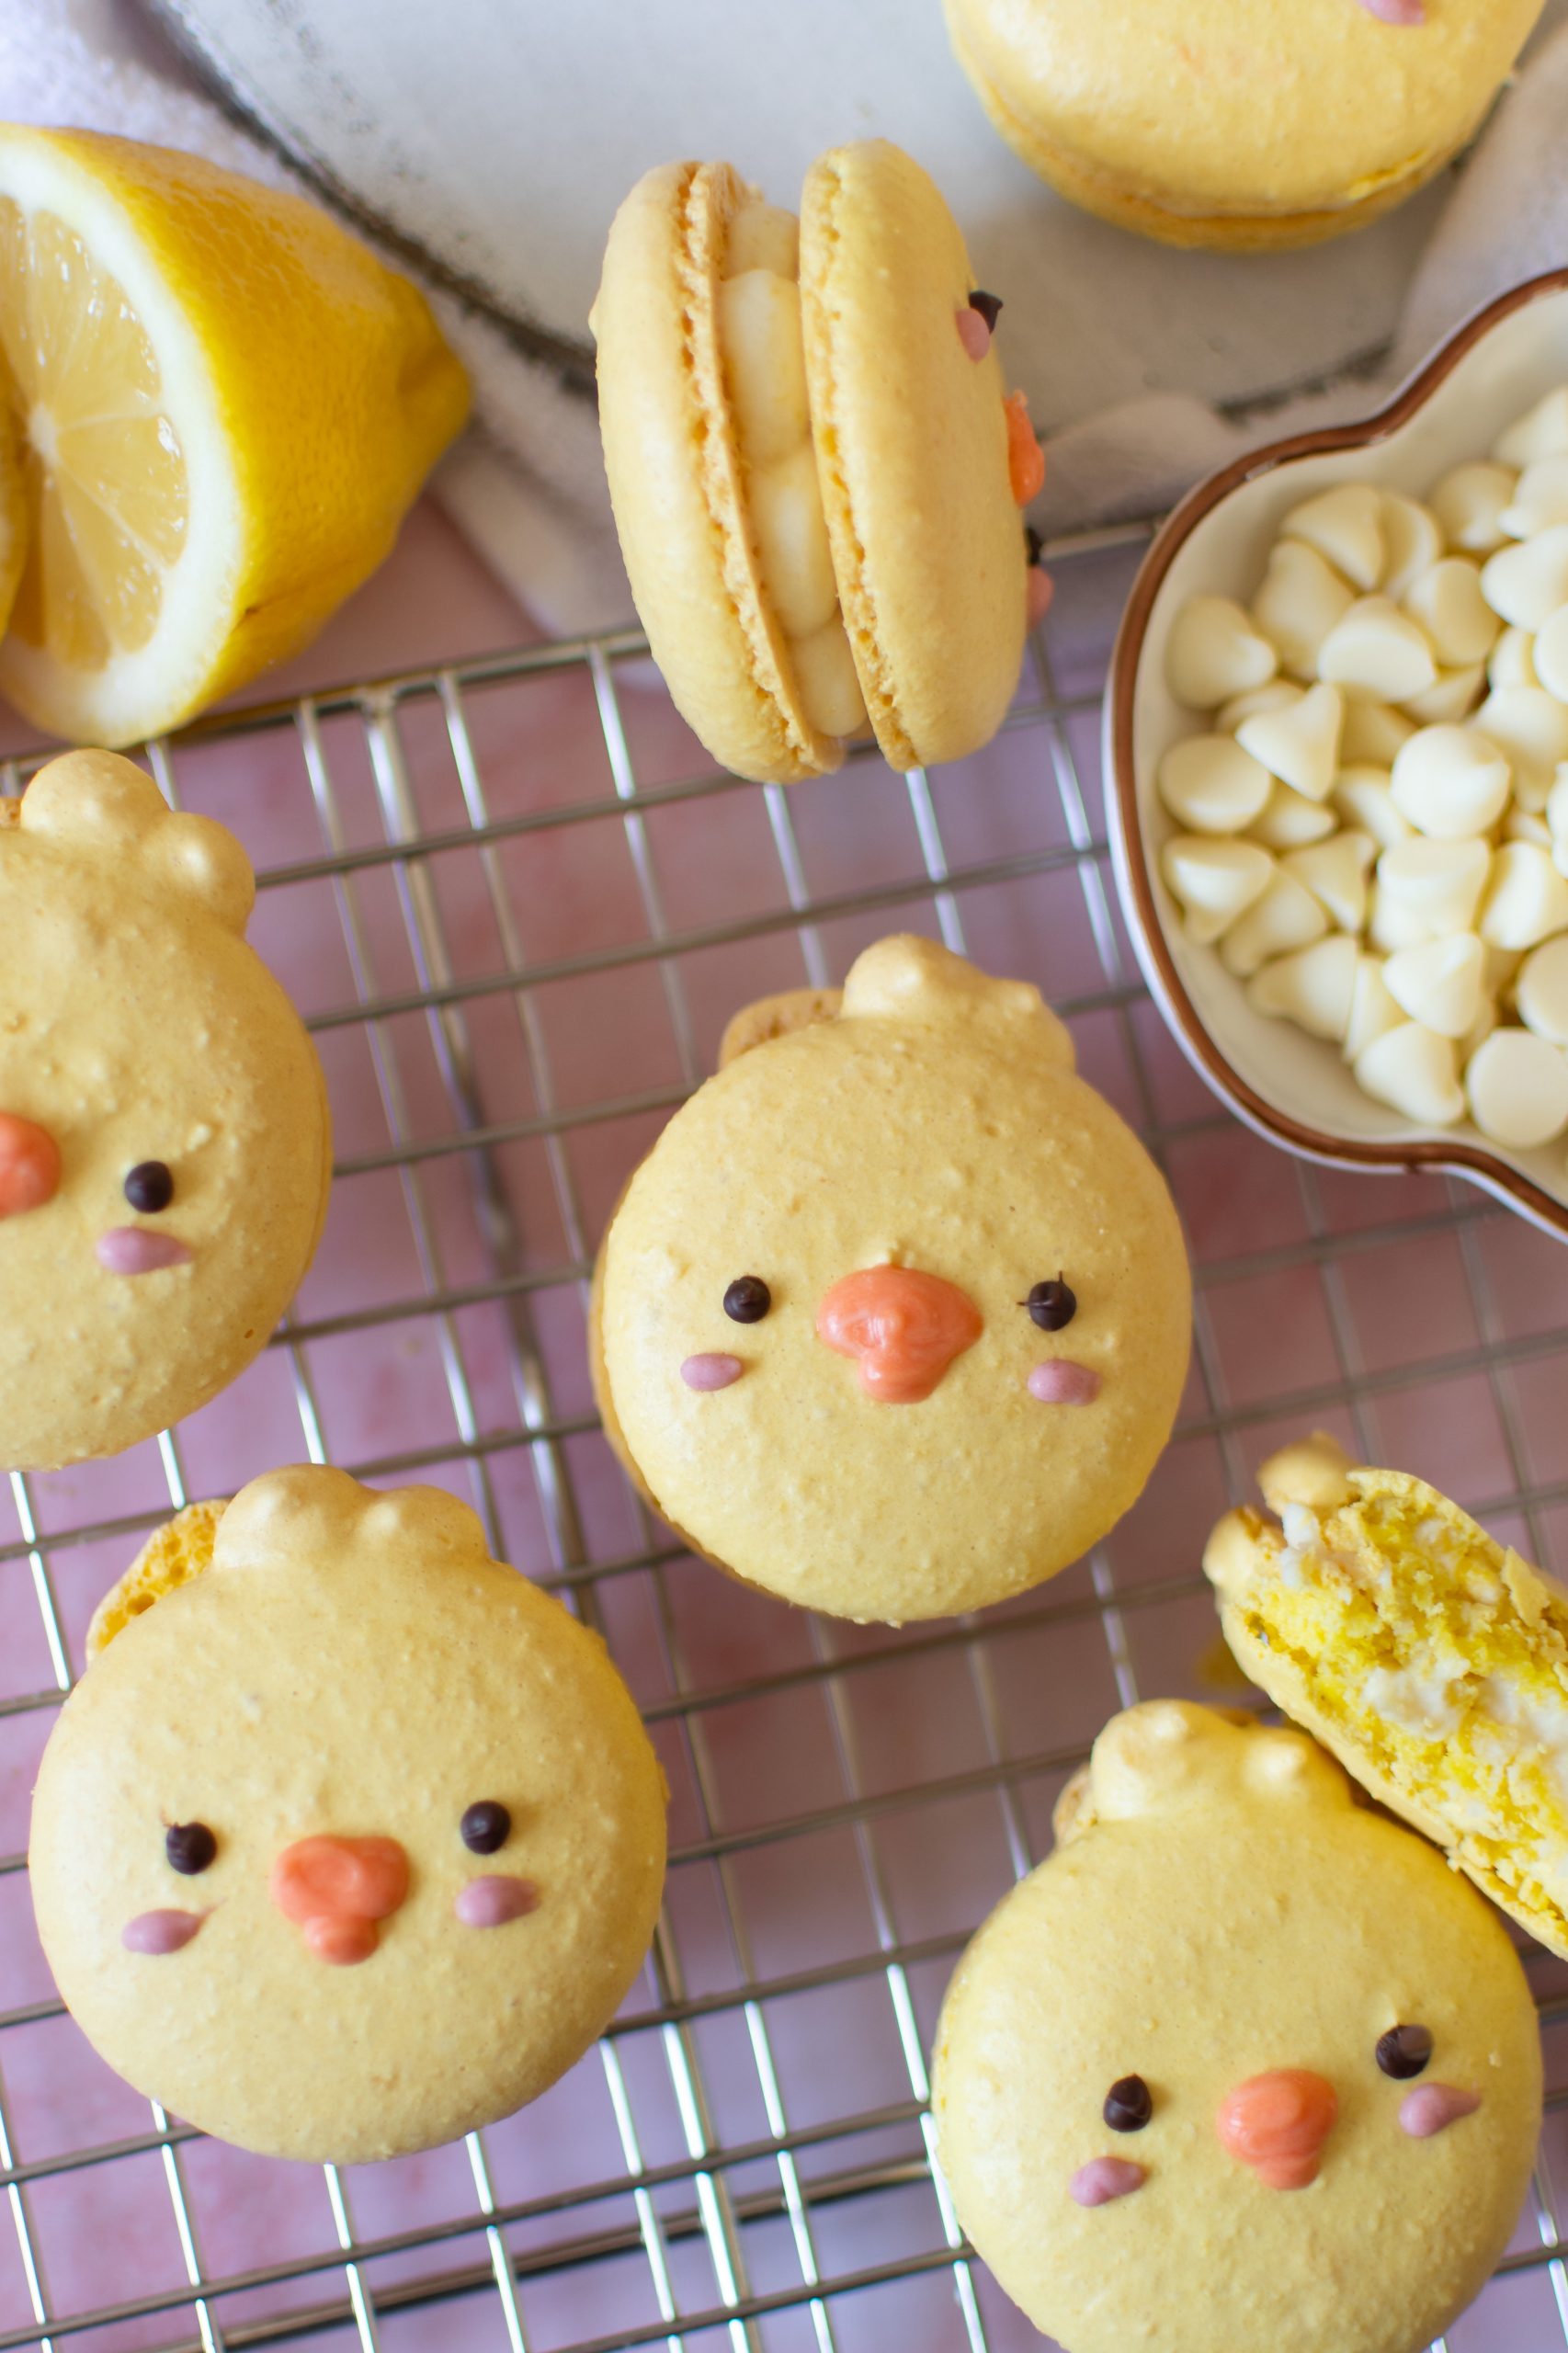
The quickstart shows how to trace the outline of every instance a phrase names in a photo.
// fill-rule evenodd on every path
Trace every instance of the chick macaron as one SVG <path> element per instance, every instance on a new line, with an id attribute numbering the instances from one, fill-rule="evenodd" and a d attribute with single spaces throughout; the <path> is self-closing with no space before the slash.
<path id="1" fill-rule="evenodd" d="M 895 145 L 874 140 L 829 150 L 807 172 L 799 216 L 768 203 L 727 164 L 673 163 L 644 175 L 615 216 L 593 314 L 604 461 L 637 611 L 676 705 L 714 757 L 750 779 L 786 783 L 837 768 L 847 739 L 869 733 L 895 767 L 954 759 L 983 745 L 998 726 L 1016 687 L 1027 628 L 1049 596 L 1018 514 L 1043 481 L 1043 460 L 1020 393 L 1006 396 L 992 338 L 1000 302 L 977 284 L 958 227 L 931 178 Z"/>

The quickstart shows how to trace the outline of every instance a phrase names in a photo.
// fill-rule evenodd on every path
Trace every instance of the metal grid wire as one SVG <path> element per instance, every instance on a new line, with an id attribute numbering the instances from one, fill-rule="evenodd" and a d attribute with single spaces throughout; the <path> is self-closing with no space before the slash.
<path id="1" fill-rule="evenodd" d="M 1105 1714 L 1144 1692 L 1217 1692 L 1212 1617 L 1196 1560 L 1204 1528 L 1282 1433 L 1327 1420 L 1369 1459 L 1413 1459 L 1415 1433 L 1446 1405 L 1467 1501 L 1547 1561 L 1568 1527 L 1568 1459 L 1550 1452 L 1568 1345 L 1568 1257 L 1472 1191 L 1331 1176 L 1254 1145 L 1187 1076 L 1153 1016 L 1119 925 L 1093 775 L 1096 708 L 1111 625 L 1142 536 L 1130 531 L 1053 550 L 1059 597 L 991 767 L 962 785 L 858 758 L 830 790 L 757 789 L 708 770 L 649 685 L 634 636 L 536 647 L 239 715 L 147 753 L 169 798 L 228 816 L 250 845 L 265 813 L 258 940 L 308 943 L 301 972 L 275 953 L 326 1055 L 343 1151 L 324 1262 L 244 1391 L 244 1421 L 166 1433 L 138 1473 L 12 1477 L 13 1528 L 0 1543 L 0 1842 L 22 1846 L 30 1768 L 78 1664 L 85 1609 L 167 1509 L 301 1453 L 381 1481 L 438 1476 L 474 1505 L 493 1542 L 606 1633 L 657 1739 L 675 1795 L 669 1899 L 648 1969 L 597 2052 L 538 2108 L 437 2159 L 341 2175 L 219 2161 L 226 2153 L 103 2080 L 53 1998 L 30 1940 L 22 1853 L 0 1854 L 0 2171 L 15 2246 L 0 2261 L 0 2348 L 239 2347 L 665 2353 L 1008 2353 L 1039 2343 L 968 2254 L 933 2158 L 926 2055 L 946 1973 L 983 1910 L 1049 1847 L 1049 1805 Z M 860 945 L 903 923 L 1006 971 L 1037 962 L 1086 1056 L 1163 1159 L 1194 1230 L 1199 1298 L 1194 1381 L 1149 1502 L 1081 1568 L 988 1617 L 893 1631 L 801 1618 L 711 1578 L 636 1507 L 597 1438 L 583 1375 L 583 1310 L 593 1247 L 618 1182 L 710 1060 L 718 1022 L 749 994 L 836 978 Z M 1494 2283 L 1449 2349 L 1568 2347 L 1568 2277 L 1558 2253 L 1556 2091 L 1531 2211 Z M 401 1353 L 433 1371 L 445 1404 L 354 1416 L 346 1392 L 396 1373 Z M 1444 1313 L 1391 1352 L 1375 1309 L 1391 1290 Z M 1568 1975 L 1531 1953 L 1548 2038 L 1568 2018 Z M 392 1220 L 356 1293 L 330 1281 L 377 1215 Z M 1021 821 L 994 838 L 971 822 L 989 790 Z M 1245 1350 L 1261 1320 L 1272 1331 L 1273 1375 Z M 601 1085 L 647 1053 L 641 1084 Z"/>

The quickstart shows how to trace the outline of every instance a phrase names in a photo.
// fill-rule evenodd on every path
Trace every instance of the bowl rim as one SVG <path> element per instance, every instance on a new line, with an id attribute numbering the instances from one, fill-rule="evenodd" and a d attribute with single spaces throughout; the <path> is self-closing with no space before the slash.
<path id="1" fill-rule="evenodd" d="M 1133 748 L 1136 681 L 1154 602 L 1177 553 L 1197 526 L 1238 487 L 1297 458 L 1374 446 L 1408 423 L 1474 346 L 1501 321 L 1546 296 L 1568 290 L 1568 267 L 1525 280 L 1476 311 L 1408 378 L 1385 405 L 1365 418 L 1301 432 L 1242 454 L 1200 482 L 1177 504 L 1154 537 L 1129 594 L 1115 640 L 1106 693 L 1104 787 L 1109 844 L 1134 945 L 1152 992 L 1176 1040 L 1202 1077 L 1250 1128 L 1303 1157 L 1328 1165 L 1385 1172 L 1417 1169 L 1457 1175 L 1492 1192 L 1559 1237 L 1568 1239 L 1568 1205 L 1486 1148 L 1462 1140 L 1366 1141 L 1314 1127 L 1270 1104 L 1235 1070 L 1214 1040 L 1186 990 L 1157 910 L 1137 801 Z"/>

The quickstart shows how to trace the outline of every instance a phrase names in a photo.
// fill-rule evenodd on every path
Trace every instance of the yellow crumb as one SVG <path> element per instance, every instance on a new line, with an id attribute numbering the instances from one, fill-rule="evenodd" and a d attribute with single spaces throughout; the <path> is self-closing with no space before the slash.
<path id="1" fill-rule="evenodd" d="M 210 1564 L 217 1527 L 227 1506 L 223 1499 L 191 1504 L 151 1535 L 125 1572 L 101 1600 L 90 1622 L 86 1641 L 86 1656 L 89 1666 L 132 1619 L 144 1613 L 165 1595 L 203 1573 Z"/>

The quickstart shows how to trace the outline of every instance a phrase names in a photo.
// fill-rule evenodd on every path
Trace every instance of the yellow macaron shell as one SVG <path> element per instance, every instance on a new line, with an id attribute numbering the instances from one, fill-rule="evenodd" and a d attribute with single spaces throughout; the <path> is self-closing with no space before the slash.
<path id="1" fill-rule="evenodd" d="M 1170 1429 L 1187 1366 L 1191 1299 L 1181 1234 L 1164 1183 L 1139 1142 L 1096 1092 L 1074 1074 L 1068 1035 L 1028 984 L 992 980 L 931 942 L 902 936 L 878 943 L 851 968 L 839 1014 L 775 1036 L 732 1059 L 676 1115 L 629 1185 L 601 1252 L 596 1369 L 607 1426 L 665 1516 L 708 1556 L 778 1596 L 846 1617 L 898 1622 L 984 1605 L 1034 1584 L 1080 1556 L 1134 1501 Z M 843 1278 L 874 1268 L 908 1269 L 961 1292 L 981 1325 L 919 1402 L 892 1403 L 867 1392 L 860 1366 L 817 1336 L 817 1316 Z M 1041 1403 L 1026 1386 L 1037 1367 L 1061 1358 L 1098 1389 L 1091 1403 Z M 1062 1276 L 1077 1298 L 1065 1329 L 1040 1329 L 1024 1303 L 1032 1286 Z M 726 1289 L 745 1274 L 767 1282 L 772 1303 L 762 1320 L 738 1324 L 724 1313 Z M 741 1369 L 716 1394 L 688 1387 L 683 1365 L 716 1353 Z"/>
<path id="2" fill-rule="evenodd" d="M 1172 243 L 1263 247 L 1313 242 L 1354 227 L 1412 193 L 1471 137 L 1540 15 L 1541 0 L 1427 0 L 1421 25 L 1389 24 L 1356 0 L 944 0 L 952 45 L 996 126 L 1031 167 L 1084 207 Z"/>
<path id="3" fill-rule="evenodd" d="M 962 236 L 938 189 L 918 165 L 888 141 L 868 141 L 829 151 L 807 174 L 801 219 L 801 268 L 806 359 L 819 471 L 843 608 L 869 715 L 885 757 L 897 768 L 961 757 L 993 736 L 1017 686 L 1026 637 L 1026 561 L 1021 521 L 1009 483 L 1003 381 L 994 347 L 977 363 L 965 350 L 955 324 L 976 284 Z"/>
<path id="4" fill-rule="evenodd" d="M 211 1566 L 119 1631 L 68 1699 L 42 1757 L 28 1860 L 40 1938 L 66 2005 L 104 2058 L 139 2089 L 209 2131 L 260 2153 L 356 2163 L 432 2146 L 530 2100 L 579 2057 L 612 2014 L 646 1950 L 660 1898 L 665 1854 L 663 1778 L 630 1697 L 597 1638 L 516 1572 L 490 1559 L 475 1516 L 437 1489 L 377 1494 L 335 1471 L 299 1467 L 255 1481 L 222 1513 Z M 407 1860 L 407 1891 L 353 1966 L 323 1960 L 269 1890 L 285 1852 L 309 1838 L 395 1840 Z M 491 1874 L 532 1884 L 534 1907 L 498 1925 L 471 1925 L 455 1908 L 466 1886 Z M 191 1939 L 176 1950 L 127 1949 L 127 1925 L 174 1909 L 204 1915 Z M 214 1834 L 216 1858 L 195 1876 L 176 1873 L 165 1855 L 167 1826 L 196 1823 Z M 495 1851 L 472 1852 L 459 1831 L 466 1809 L 486 1800 L 506 1807 L 511 1831 Z"/>
<path id="5" fill-rule="evenodd" d="M 1506 2245 L 1527 2188 L 1541 2110 L 1541 2057 L 1530 1990 L 1500 1922 L 1415 1834 L 1353 1805 L 1346 1778 L 1305 1735 L 1244 1725 L 1185 1702 L 1152 1702 L 1113 1719 L 1096 1745 L 1088 1788 L 1064 1844 L 998 1906 L 968 1949 L 949 1987 L 938 2029 L 934 2092 L 941 2159 L 962 2224 L 1008 2294 L 1068 2353 L 1415 2353 L 1474 2296 Z M 1336 2111 L 1306 2186 L 1278 2188 L 1221 2142 L 1221 2104 L 1254 2077 L 1307 2070 L 1330 2088 Z M 1423 2139 L 1401 2123 L 1403 2104 L 1420 2086 L 1479 2096 L 1479 2105 Z M 1415 2081 L 1390 2079 L 1375 2058 L 1380 2039 L 1396 2025 L 1425 2027 L 1431 2058 Z M 1143 2168 L 1142 2184 L 1095 2207 L 1077 2203 L 1071 2188 L 1080 2170 L 1108 2157 Z M 1149 2086 L 1153 2115 L 1142 2131 L 1112 2131 L 1102 2112 L 1111 2086 L 1136 2075 Z"/>
<path id="6" fill-rule="evenodd" d="M 44 1131 L 59 1154 L 59 1178 L 50 1198 L 0 1220 L 0 1466 L 40 1469 L 116 1452 L 206 1402 L 259 1352 L 310 1261 L 325 1215 L 331 1135 L 321 1065 L 296 1012 L 243 936 L 255 886 L 240 844 L 212 820 L 172 813 L 148 775 L 114 753 L 78 751 L 50 763 L 30 782 L 17 822 L 0 829 L 0 1118 Z M 170 1172 L 173 1197 L 156 1212 L 137 1211 L 123 1190 L 130 1170 L 156 1161 Z M 187 1254 L 182 1261 L 130 1272 L 103 1259 L 129 1233 Z"/>
<path id="7" fill-rule="evenodd" d="M 1426 1483 L 1396 1471 L 1352 1466 L 1332 1439 L 1319 1438 L 1285 1449 L 1263 1467 L 1265 1491 L 1284 1522 L 1247 1508 L 1226 1516 L 1210 1537 L 1204 1565 L 1217 1590 L 1226 1641 L 1246 1673 L 1290 1716 L 1309 1727 L 1374 1795 L 1443 1846 L 1458 1866 L 1544 1944 L 1568 1958 L 1568 1595 Z"/>

